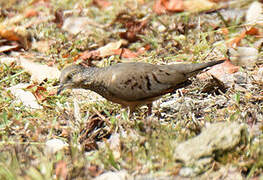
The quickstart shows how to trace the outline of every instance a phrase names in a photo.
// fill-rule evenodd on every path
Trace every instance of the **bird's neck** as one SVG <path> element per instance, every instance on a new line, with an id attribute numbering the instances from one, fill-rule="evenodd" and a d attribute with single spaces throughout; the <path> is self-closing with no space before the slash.
<path id="1" fill-rule="evenodd" d="M 108 99 L 109 95 L 109 93 L 107 90 L 106 86 L 104 79 L 105 81 L 105 76 L 104 74 L 105 68 L 101 68 L 94 67 L 90 68 L 85 71 L 84 72 L 84 77 L 83 75 L 84 80 L 83 87 L 80 88 L 82 88 L 91 90 L 99 94 L 107 99 Z M 85 80 L 87 80 L 87 83 L 85 83 Z"/>
<path id="2" fill-rule="evenodd" d="M 90 67 L 86 69 L 85 69 L 83 73 L 83 83 L 84 81 L 83 86 L 85 86 L 81 88 L 91 89 L 89 90 L 94 90 L 94 88 L 96 88 L 101 84 L 100 79 L 101 81 L 101 77 L 100 77 L 103 73 L 103 68 L 94 67 Z"/>

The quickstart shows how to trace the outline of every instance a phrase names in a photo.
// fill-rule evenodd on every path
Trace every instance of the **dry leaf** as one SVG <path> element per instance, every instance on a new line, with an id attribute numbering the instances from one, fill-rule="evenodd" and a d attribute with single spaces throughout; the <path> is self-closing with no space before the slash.
<path id="1" fill-rule="evenodd" d="M 121 48 L 123 49 L 119 49 L 113 50 L 113 51 L 115 55 L 120 55 L 121 57 L 128 58 L 133 58 L 137 57 L 138 53 L 134 52 L 133 52 L 130 50 L 126 48 Z"/>
<path id="2" fill-rule="evenodd" d="M 183 1 L 181 0 L 162 0 L 162 3 L 166 9 L 167 10 L 173 12 L 180 12 L 184 10 L 184 8 Z"/>
<path id="3" fill-rule="evenodd" d="M 58 79 L 60 75 L 60 71 L 55 67 L 50 67 L 46 65 L 41 65 L 43 64 L 33 62 L 22 57 L 21 58 L 19 62 L 23 69 L 30 74 L 31 74 L 31 80 L 34 82 L 41 83 L 43 80 L 48 79 Z"/>
<path id="4" fill-rule="evenodd" d="M 210 1 L 218 3 L 219 2 L 223 1 L 224 2 L 229 0 L 210 0 Z"/>
<path id="5" fill-rule="evenodd" d="M 7 89 L 10 90 L 13 95 L 26 106 L 33 109 L 42 109 L 43 107 L 38 104 L 37 100 L 33 94 L 31 92 L 23 90 L 24 89 L 28 87 L 30 85 L 28 84 L 16 84 L 18 85 L 11 87 Z"/>
<path id="6" fill-rule="evenodd" d="M 143 34 L 146 27 L 148 23 L 148 21 L 147 19 L 140 21 L 136 20 L 133 16 L 124 12 L 118 14 L 116 18 L 115 22 L 120 22 L 126 28 L 126 32 L 122 32 L 119 34 L 122 39 L 125 39 L 129 41 L 130 42 L 134 42 L 138 40 L 139 40 L 138 34 Z"/>
<path id="7" fill-rule="evenodd" d="M 36 10 L 32 9 L 28 9 L 25 13 L 25 18 L 30 18 L 38 15 L 38 12 Z"/>
<path id="8" fill-rule="evenodd" d="M 20 46 L 26 50 L 30 48 L 31 46 L 31 42 L 28 40 L 30 39 L 29 36 L 30 36 L 24 28 L 13 28 L 7 27 L 10 25 L 6 25 L 2 24 L 0 26 L 0 35 L 1 37 L 6 39 L 10 41 L 14 41 L 19 42 Z"/>
<path id="9" fill-rule="evenodd" d="M 115 55 L 120 55 L 120 57 L 129 58 L 134 58 L 141 54 L 142 54 L 146 51 L 150 49 L 150 46 L 148 45 L 144 46 L 146 47 L 142 47 L 137 50 L 137 52 L 134 52 L 126 48 L 117 49 L 113 51 Z"/>
<path id="10" fill-rule="evenodd" d="M 48 96 L 46 88 L 45 88 L 42 86 L 37 86 L 37 88 L 34 93 L 35 97 L 37 98 L 38 102 L 43 102 L 46 98 Z"/>
<path id="11" fill-rule="evenodd" d="M 152 47 L 148 44 L 145 45 L 145 46 L 138 49 L 137 52 L 138 54 L 142 54 L 150 49 Z"/>
<path id="12" fill-rule="evenodd" d="M 102 26 L 98 24 L 91 20 L 90 18 L 86 17 L 69 17 L 65 19 L 63 24 L 62 29 L 63 30 L 75 35 L 81 32 L 89 32 L 91 27 L 92 26 L 96 26 L 100 27 Z"/>
<path id="13" fill-rule="evenodd" d="M 163 0 L 156 0 L 153 6 L 153 11 L 157 14 L 159 15 L 167 13 L 166 8 L 163 6 L 162 1 Z"/>
<path id="14" fill-rule="evenodd" d="M 85 51 L 81 53 L 74 58 L 75 62 L 77 59 L 81 59 L 85 61 L 86 60 L 94 60 L 99 59 L 101 58 L 100 54 L 101 53 L 96 50 L 92 51 Z"/>
<path id="15" fill-rule="evenodd" d="M 99 49 L 92 51 L 86 51 L 82 53 L 73 59 L 79 59 L 79 58 L 83 60 L 92 60 L 101 59 L 101 58 L 109 56 L 114 55 L 116 54 L 116 50 L 117 50 L 122 46 L 120 45 L 126 44 L 126 41 L 122 40 L 119 40 L 119 41 L 108 43 L 108 44 L 104 46 L 99 48 Z"/>
<path id="16" fill-rule="evenodd" d="M 246 31 L 243 31 L 242 33 L 233 39 L 229 42 L 227 44 L 228 47 L 235 47 L 239 45 L 241 41 L 246 35 Z"/>
<path id="17" fill-rule="evenodd" d="M 103 172 L 100 168 L 99 170 L 99 166 L 95 165 L 92 165 L 88 167 L 89 174 L 94 177 L 96 177 L 102 173 Z"/>
<path id="18" fill-rule="evenodd" d="M 229 30 L 226 28 L 221 28 L 220 31 L 222 34 L 227 35 L 229 34 Z"/>
<path id="19" fill-rule="evenodd" d="M 55 171 L 56 177 L 57 179 L 61 179 L 66 180 L 67 178 L 68 171 L 66 162 L 62 160 L 60 161 L 56 164 L 56 168 Z"/>
<path id="20" fill-rule="evenodd" d="M 64 10 L 59 9 L 55 11 L 55 20 L 54 18 L 53 22 L 56 23 L 58 28 L 61 28 L 64 22 L 63 11 Z"/>
<path id="21" fill-rule="evenodd" d="M 215 77 L 220 80 L 221 78 L 222 77 L 226 75 L 224 74 L 232 74 L 238 71 L 239 71 L 240 67 L 238 66 L 233 65 L 229 60 L 226 60 L 224 63 L 218 64 L 212 67 L 211 68 L 211 69 L 204 73 L 198 75 L 197 77 L 201 79 L 206 79 L 210 76 L 208 75 L 213 75 Z"/>
<path id="22" fill-rule="evenodd" d="M 17 45 L 3 45 L 5 46 L 0 46 L 0 53 L 3 52 L 5 52 L 17 49 L 19 46 Z"/>
<path id="23" fill-rule="evenodd" d="M 182 0 L 156 0 L 153 7 L 153 11 L 156 13 L 160 15 L 160 14 L 164 14 L 170 12 L 180 12 L 184 11 L 184 5 Z"/>
<path id="24" fill-rule="evenodd" d="M 99 8 L 102 9 L 109 7 L 111 4 L 112 3 L 106 0 L 93 0 L 93 4 Z"/>
<path id="25" fill-rule="evenodd" d="M 109 56 L 114 54 L 114 50 L 116 50 L 120 48 L 123 43 L 124 43 L 126 42 L 122 40 L 118 40 L 120 41 L 114 42 L 108 43 L 108 44 L 104 46 L 99 48 L 98 50 L 97 48 L 97 52 L 99 52 L 100 56 L 100 57 L 104 57 Z"/>
<path id="26" fill-rule="evenodd" d="M 146 47 L 139 48 L 137 52 L 134 52 L 126 48 L 120 48 L 122 44 L 126 44 L 126 41 L 122 40 L 116 42 L 110 43 L 102 47 L 97 50 L 91 51 L 86 51 L 75 57 L 74 59 L 81 59 L 85 61 L 88 60 L 94 60 L 101 59 L 101 58 L 113 55 L 120 55 L 121 57 L 128 58 L 134 58 L 141 54 L 150 49 L 150 46 L 148 45 L 144 46 Z M 89 63 L 91 63 L 90 61 Z"/>
<path id="27" fill-rule="evenodd" d="M 255 27 L 250 27 L 252 28 L 249 28 L 246 32 L 247 35 L 260 35 L 259 29 Z"/>
<path id="28" fill-rule="evenodd" d="M 246 14 L 246 22 L 249 24 L 253 25 L 258 24 L 263 25 L 263 13 L 262 4 L 256 1 L 254 1 L 250 6 L 247 11 Z"/>
<path id="29" fill-rule="evenodd" d="M 195 12 L 199 12 L 207 10 L 209 10 L 216 7 L 217 5 L 217 4 L 208 0 L 188 0 L 184 1 L 184 6 L 186 11 Z"/>

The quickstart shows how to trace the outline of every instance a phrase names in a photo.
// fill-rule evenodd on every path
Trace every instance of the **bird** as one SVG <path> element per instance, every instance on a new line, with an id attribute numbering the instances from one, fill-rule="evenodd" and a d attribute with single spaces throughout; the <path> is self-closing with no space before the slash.
<path id="1" fill-rule="evenodd" d="M 133 113 L 138 106 L 144 105 L 148 105 L 148 115 L 152 115 L 152 102 L 160 98 L 165 94 L 173 92 L 178 89 L 186 86 L 187 82 L 189 82 L 189 78 L 195 76 L 201 71 L 207 68 L 224 62 L 224 60 L 218 60 L 204 63 L 180 64 L 173 64 L 159 65 L 142 62 L 130 62 L 118 63 L 110 66 L 104 67 L 85 66 L 78 64 L 69 65 L 62 70 L 59 80 L 59 86 L 57 92 L 57 96 L 65 89 L 81 88 L 90 90 L 95 92 L 108 100 L 129 108 L 129 114 Z"/>

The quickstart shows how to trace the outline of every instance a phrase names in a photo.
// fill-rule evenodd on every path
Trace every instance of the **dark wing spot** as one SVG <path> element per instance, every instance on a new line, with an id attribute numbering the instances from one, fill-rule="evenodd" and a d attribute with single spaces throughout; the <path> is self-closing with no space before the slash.
<path id="1" fill-rule="evenodd" d="M 159 72 L 163 72 L 163 70 L 161 69 L 159 69 Z"/>
<path id="2" fill-rule="evenodd" d="M 132 91 L 138 84 L 136 81 L 131 87 Z"/>
<path id="3" fill-rule="evenodd" d="M 128 79 L 128 80 L 124 82 L 124 84 L 129 85 L 130 84 L 132 80 L 130 79 Z"/>
<path id="4" fill-rule="evenodd" d="M 142 90 L 142 86 L 140 85 L 137 87 L 141 90 Z"/>
<path id="5" fill-rule="evenodd" d="M 169 76 L 171 75 L 171 74 L 167 72 L 164 73 Z"/>
<path id="6" fill-rule="evenodd" d="M 145 77 L 147 81 L 147 89 L 150 90 L 151 90 L 151 85 L 150 80 L 148 75 L 145 76 Z"/>
<path id="7" fill-rule="evenodd" d="M 158 79 L 156 75 L 157 74 L 152 73 L 153 78 L 157 83 L 161 83 Z"/>

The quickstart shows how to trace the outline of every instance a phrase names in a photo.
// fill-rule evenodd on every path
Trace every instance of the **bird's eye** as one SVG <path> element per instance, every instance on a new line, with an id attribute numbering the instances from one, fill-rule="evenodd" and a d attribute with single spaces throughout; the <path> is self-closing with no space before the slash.
<path id="1" fill-rule="evenodd" d="M 69 75 L 67 78 L 68 81 L 72 80 L 72 75 Z"/>

